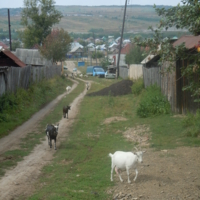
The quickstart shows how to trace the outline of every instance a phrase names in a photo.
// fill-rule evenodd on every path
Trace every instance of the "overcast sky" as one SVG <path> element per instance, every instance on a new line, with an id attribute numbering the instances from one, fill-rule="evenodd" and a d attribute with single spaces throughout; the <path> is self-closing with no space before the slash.
<path id="1" fill-rule="evenodd" d="M 125 0 L 86 0 L 55 0 L 57 6 L 58 5 L 82 5 L 91 6 L 108 5 L 123 5 L 125 4 Z M 181 2 L 181 0 L 142 0 L 138 1 L 134 0 L 128 0 L 129 4 L 149 5 L 154 5 L 152 4 L 161 5 L 167 5 L 176 6 L 177 4 Z M 14 8 L 23 7 L 23 0 L 0 0 L 0 8 Z"/>

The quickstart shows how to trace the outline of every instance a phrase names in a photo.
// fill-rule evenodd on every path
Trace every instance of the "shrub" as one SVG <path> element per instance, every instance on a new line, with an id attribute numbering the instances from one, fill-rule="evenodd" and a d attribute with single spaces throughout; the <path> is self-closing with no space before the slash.
<path id="1" fill-rule="evenodd" d="M 171 110 L 170 105 L 167 99 L 162 94 L 160 90 L 157 85 L 152 85 L 146 89 L 141 98 L 141 101 L 137 110 L 137 115 L 144 118 L 147 117 L 154 115 L 167 114 L 169 114 Z"/>
<path id="2" fill-rule="evenodd" d="M 198 137 L 200 134 L 200 110 L 197 110 L 196 114 L 187 113 L 186 119 L 185 117 L 183 121 L 183 126 L 185 129 L 185 134 L 190 137 Z"/>
<path id="3" fill-rule="evenodd" d="M 131 88 L 134 95 L 138 96 L 140 94 L 144 87 L 144 83 L 142 78 L 139 78 L 138 80 L 133 83 L 132 88 Z"/>

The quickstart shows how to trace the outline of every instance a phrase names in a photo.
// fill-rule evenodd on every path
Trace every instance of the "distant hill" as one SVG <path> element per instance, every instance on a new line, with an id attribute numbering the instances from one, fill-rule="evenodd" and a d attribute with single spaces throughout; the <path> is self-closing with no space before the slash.
<path id="1" fill-rule="evenodd" d="M 57 9 L 62 12 L 63 16 L 64 16 L 61 21 L 56 27 L 63 28 L 69 32 L 80 33 L 88 33 L 91 29 L 95 30 L 100 30 L 106 33 L 111 33 L 115 32 L 119 33 L 121 29 L 124 9 L 124 6 L 56 6 Z M 125 27 L 125 32 L 129 32 L 138 33 L 147 31 L 149 26 L 156 26 L 160 19 L 155 12 L 153 6 L 148 5 L 144 6 L 138 5 L 130 5 L 127 7 L 127 11 Z M 22 8 L 14 8 L 16 9 L 10 8 L 11 22 L 11 28 L 16 30 L 17 29 L 24 29 L 20 24 L 20 20 L 21 16 L 20 15 Z M 8 29 L 7 16 L 7 10 L 8 9 L 4 8 L 0 10 L 0 26 L 4 29 Z M 169 8 L 171 6 L 164 6 L 165 8 Z M 163 7 L 162 5 L 157 7 Z"/>

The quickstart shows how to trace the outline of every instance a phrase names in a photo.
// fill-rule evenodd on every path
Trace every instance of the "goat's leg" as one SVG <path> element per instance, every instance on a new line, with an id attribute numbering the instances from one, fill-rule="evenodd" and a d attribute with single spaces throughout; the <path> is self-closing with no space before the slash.
<path id="1" fill-rule="evenodd" d="M 123 182 L 123 179 L 121 177 L 121 173 L 120 168 L 119 170 L 116 166 L 115 169 L 115 170 L 118 175 L 121 182 Z"/>
<path id="2" fill-rule="evenodd" d="M 56 150 L 57 149 L 56 146 L 56 137 L 54 140 L 54 146 L 55 144 L 54 149 Z"/>
<path id="3" fill-rule="evenodd" d="M 50 148 L 52 148 L 52 139 L 50 137 Z"/>
<path id="4" fill-rule="evenodd" d="M 137 169 L 135 169 L 136 177 L 135 175 L 134 181 L 136 181 L 138 173 Z"/>
<path id="5" fill-rule="evenodd" d="M 67 120 L 68 118 L 68 111 L 67 113 Z"/>
<path id="6" fill-rule="evenodd" d="M 129 178 L 129 168 L 127 166 L 126 170 L 128 178 L 128 183 L 132 183 L 131 182 Z"/>
<path id="7" fill-rule="evenodd" d="M 49 132 L 47 131 L 46 133 L 48 141 L 48 145 L 50 145 Z"/>
<path id="8" fill-rule="evenodd" d="M 113 181 L 113 174 L 114 166 L 111 165 L 111 181 Z"/>

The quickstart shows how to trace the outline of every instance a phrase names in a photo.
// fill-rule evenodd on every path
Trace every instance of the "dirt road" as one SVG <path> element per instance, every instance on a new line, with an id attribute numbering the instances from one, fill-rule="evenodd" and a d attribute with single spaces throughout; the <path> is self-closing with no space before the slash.
<path id="1" fill-rule="evenodd" d="M 30 194 L 33 190 L 32 184 L 36 181 L 39 176 L 41 172 L 42 167 L 49 163 L 52 159 L 55 151 L 47 146 L 47 139 L 40 144 L 35 147 L 31 154 L 25 157 L 23 161 L 19 162 L 15 168 L 7 171 L 5 175 L 0 179 L 0 200 L 10 200 L 20 196 L 21 195 L 26 195 Z M 15 130 L 9 135 L 1 140 L 0 141 L 0 154 L 8 150 L 15 148 L 19 143 L 21 138 L 24 137 L 28 133 L 34 130 L 35 131 L 40 120 L 42 120 L 51 110 L 66 94 L 66 92 L 58 97 L 44 108 L 37 113 L 29 120 Z M 73 123 L 76 116 L 78 112 L 80 102 L 84 97 L 87 91 L 86 89 L 71 103 L 70 118 L 68 119 L 68 123 L 66 123 L 66 118 L 62 118 L 60 121 L 58 138 L 57 147 L 59 149 L 60 142 L 67 138 L 68 131 Z M 78 82 L 74 80 L 74 84 L 71 91 L 77 86 Z"/>

